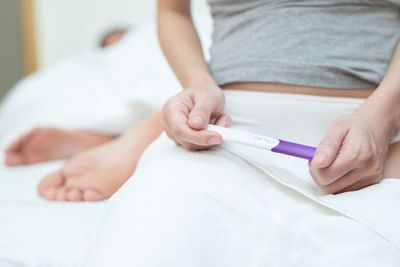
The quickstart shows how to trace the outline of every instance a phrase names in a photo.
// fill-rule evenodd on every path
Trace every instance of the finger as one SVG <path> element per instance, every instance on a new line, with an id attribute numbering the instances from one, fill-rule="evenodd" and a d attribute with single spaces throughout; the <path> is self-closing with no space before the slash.
<path id="1" fill-rule="evenodd" d="M 70 201 L 82 201 L 83 199 L 82 192 L 80 190 L 76 189 L 68 189 L 67 194 L 67 200 Z"/>
<path id="2" fill-rule="evenodd" d="M 167 127 L 167 130 L 174 140 L 179 143 L 185 142 L 187 143 L 191 143 L 194 145 L 208 147 L 212 145 L 216 145 L 222 143 L 222 138 L 216 133 L 208 131 L 200 131 L 192 129 L 188 124 L 189 109 L 191 104 L 187 101 L 185 101 L 189 103 L 183 103 L 184 99 L 179 102 L 174 100 L 168 101 L 164 108 L 165 119 Z"/>
<path id="3" fill-rule="evenodd" d="M 181 138 L 183 128 L 189 128 L 187 125 L 188 116 L 189 112 L 188 108 L 184 105 L 178 102 L 173 100 L 169 100 L 163 107 L 163 113 L 164 117 L 165 127 L 168 137 L 172 139 L 177 143 L 181 142 L 180 138 Z"/>
<path id="4" fill-rule="evenodd" d="M 193 129 L 200 130 L 206 129 L 208 124 L 210 121 L 211 114 L 213 110 L 213 108 L 210 103 L 209 99 L 206 99 L 206 97 L 199 97 L 196 101 L 196 102 L 189 115 L 188 125 Z"/>
<path id="5" fill-rule="evenodd" d="M 330 165 L 335 159 L 339 151 L 343 141 L 348 131 L 348 127 L 347 127 L 342 123 L 338 124 L 335 124 L 333 127 L 329 128 L 324 137 L 321 141 L 317 148 L 315 155 L 311 161 L 311 165 L 315 168 L 324 168 Z"/>
<path id="6" fill-rule="evenodd" d="M 341 193 L 353 191 L 359 190 L 368 186 L 379 183 L 381 180 L 379 176 L 372 176 L 372 177 L 361 180 L 337 192 L 337 193 Z"/>
<path id="7" fill-rule="evenodd" d="M 348 174 L 354 170 L 361 169 L 358 165 L 355 164 L 354 155 L 350 153 L 345 151 L 340 153 L 336 158 L 334 162 L 328 167 L 324 168 L 314 168 L 311 164 L 310 173 L 317 179 L 319 184 L 324 185 L 332 184 L 333 183 L 342 177 Z"/>
<path id="8" fill-rule="evenodd" d="M 22 165 L 24 164 L 24 159 L 21 153 L 17 152 L 7 152 L 6 155 L 5 161 L 5 165 L 11 167 Z"/>
<path id="9" fill-rule="evenodd" d="M 330 184 L 326 185 L 321 185 L 321 189 L 325 192 L 330 194 L 337 193 L 345 189 L 345 188 L 349 188 L 356 184 L 360 185 L 364 185 L 365 183 L 365 186 L 370 183 L 373 179 L 379 177 L 376 175 L 370 175 L 366 177 L 365 175 L 365 171 L 361 169 L 357 169 L 350 172 L 334 182 Z"/>
<path id="10" fill-rule="evenodd" d="M 205 150 L 209 148 L 209 146 L 201 146 L 190 143 L 184 142 L 183 142 L 179 145 L 181 146 L 187 150 L 192 151 L 196 151 Z"/>
<path id="11" fill-rule="evenodd" d="M 184 105 L 176 101 L 168 101 L 166 105 L 164 106 L 163 111 L 164 118 L 165 124 L 167 128 L 171 128 L 176 125 L 178 125 L 187 124 L 187 123 L 189 112 L 188 108 Z"/>
<path id="12" fill-rule="evenodd" d="M 178 138 L 183 141 L 181 142 L 191 143 L 198 146 L 208 147 L 216 145 L 221 144 L 223 141 L 222 137 L 217 133 L 212 131 L 205 130 L 197 131 L 193 130 L 186 126 L 182 126 L 177 133 Z"/>
<path id="13" fill-rule="evenodd" d="M 221 126 L 222 127 L 226 127 L 230 128 L 232 125 L 232 119 L 229 115 L 225 114 L 221 116 L 216 120 L 215 125 Z"/>

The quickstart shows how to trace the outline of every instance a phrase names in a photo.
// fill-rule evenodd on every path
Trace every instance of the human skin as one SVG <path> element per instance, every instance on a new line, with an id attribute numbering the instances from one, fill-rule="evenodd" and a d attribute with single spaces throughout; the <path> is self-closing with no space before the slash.
<path id="1" fill-rule="evenodd" d="M 106 143 L 76 155 L 66 162 L 62 168 L 48 175 L 42 179 L 38 187 L 38 194 L 48 200 L 63 201 L 96 201 L 108 198 L 116 192 L 122 185 L 132 175 L 143 152 L 159 135 L 163 129 L 161 112 L 155 112 L 140 122 L 134 125 L 123 134 Z"/>
<path id="2" fill-rule="evenodd" d="M 391 145 L 390 162 L 387 158 L 390 142 L 399 131 L 400 125 L 400 45 L 398 45 L 393 57 L 392 61 L 384 78 L 378 87 L 360 106 L 353 114 L 341 118 L 328 129 L 317 149 L 316 154 L 310 164 L 310 173 L 318 185 L 327 193 L 332 193 L 355 190 L 378 182 L 385 177 L 400 177 L 400 170 L 397 163 L 400 159 L 400 154 L 398 149 L 399 143 Z"/>
<path id="3" fill-rule="evenodd" d="M 143 152 L 159 135 L 163 131 L 162 114 L 158 110 L 131 127 L 125 132 L 118 136 L 111 136 L 82 131 L 66 130 L 54 128 L 37 128 L 19 138 L 9 146 L 6 152 L 6 164 L 11 167 L 48 161 L 58 159 L 68 159 L 62 167 L 44 177 L 38 185 L 38 194 L 49 201 L 96 201 L 106 199 L 113 195 L 132 174 Z"/>
<path id="4" fill-rule="evenodd" d="M 78 154 L 113 140 L 117 136 L 105 135 L 87 131 L 73 130 L 64 129 L 49 127 L 37 127 L 22 135 L 9 145 L 5 152 L 5 165 L 10 167 L 33 164 L 60 159 L 67 159 Z"/>
<path id="5" fill-rule="evenodd" d="M 386 175 L 393 177 L 400 177 L 400 168 L 394 165 L 400 158 L 400 151 L 397 143 L 389 146 L 389 142 L 399 130 L 400 126 L 400 48 L 397 49 L 390 66 L 382 82 L 374 92 L 368 87 L 360 97 L 368 96 L 364 103 L 352 114 L 342 117 L 329 128 L 318 146 L 314 159 L 309 163 L 310 174 L 318 185 L 327 193 L 335 193 L 359 189 L 378 182 Z M 176 143 L 190 150 L 204 149 L 222 142 L 221 136 L 206 129 L 208 123 L 215 123 L 222 126 L 229 126 L 231 122 L 230 116 L 224 113 L 225 102 L 222 91 L 213 78 L 208 68 L 203 55 L 200 42 L 191 18 L 189 0 L 158 0 L 158 32 L 161 46 L 170 64 L 181 83 L 184 90 L 167 101 L 163 109 L 166 132 Z M 340 96 L 340 92 L 332 88 L 324 88 L 326 93 L 331 91 L 331 95 Z M 318 94 L 316 88 L 308 87 L 303 91 L 308 94 Z M 250 89 L 246 84 L 240 84 L 243 90 Z M 293 88 L 286 86 L 289 92 Z M 390 158 L 387 156 L 390 149 Z"/>

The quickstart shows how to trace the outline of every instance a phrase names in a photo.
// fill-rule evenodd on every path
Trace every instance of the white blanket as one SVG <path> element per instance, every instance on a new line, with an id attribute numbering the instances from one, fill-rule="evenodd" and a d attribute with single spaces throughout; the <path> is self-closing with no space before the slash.
<path id="1" fill-rule="evenodd" d="M 115 196 L 109 213 L 87 258 L 85 267 L 126 266 L 339 266 L 400 266 L 399 227 L 400 180 L 388 179 L 378 184 L 359 191 L 335 195 L 324 196 L 308 174 L 307 161 L 253 148 L 229 144 L 215 150 L 195 153 L 178 148 L 164 135 L 145 153 L 135 174 Z M 280 94 L 230 91 L 226 92 L 227 110 L 233 117 L 233 127 L 306 144 L 317 145 L 325 130 L 338 116 L 354 111 L 362 100 Z"/>
<path id="2" fill-rule="evenodd" d="M 41 126 L 51 126 L 76 129 L 85 129 L 106 133 L 119 133 L 151 112 L 160 109 L 165 100 L 180 89 L 179 85 L 167 64 L 158 45 L 154 23 L 145 23 L 136 26 L 119 44 L 105 50 L 99 50 L 61 62 L 24 79 L 13 88 L 0 107 L 0 146 L 1 152 L 15 138 L 34 127 Z M 10 169 L 0 165 L 0 267 L 28 267 L 33 266 L 46 267 L 50 266 L 65 267 L 80 266 L 82 258 L 93 239 L 96 228 L 105 211 L 108 202 L 94 203 L 53 203 L 42 200 L 36 195 L 36 188 L 39 181 L 44 175 L 61 167 L 62 161 Z M 198 13 L 197 17 L 206 47 L 210 44 L 210 18 Z M 0 155 L 0 161 L 3 162 L 3 154 Z"/>
<path id="3" fill-rule="evenodd" d="M 92 250 L 87 259 L 87 266 L 299 266 L 398 266 L 400 261 L 399 248 L 399 180 L 392 179 L 360 191 L 336 196 L 323 196 L 307 178 L 303 162 L 277 155 L 233 146 L 194 154 L 178 148 L 163 135 L 146 153 L 134 178 L 128 182 L 117 196 L 105 222 L 98 232 L 97 241 L 93 241 L 97 225 L 104 214 L 107 202 L 92 204 L 47 203 L 35 195 L 36 184 L 44 174 L 60 166 L 57 162 L 12 170 L 1 167 L 0 175 L 0 266 L 79 266 L 88 247 L 92 244 Z M 82 58 L 69 60 L 25 80 L 16 87 L 0 109 L 0 149 L 15 137 L 34 126 L 45 125 L 95 130 L 102 132 L 120 132 L 152 110 L 159 108 L 164 100 L 179 88 L 166 65 L 158 56 L 153 25 L 127 37 L 123 43 L 107 51 L 97 51 Z M 283 131 L 291 140 L 293 129 Z M 280 131 L 267 133 L 283 138 Z M 310 139 L 318 142 L 319 132 Z M 296 141 L 311 140 L 305 136 Z M 240 118 L 236 118 L 236 123 L 241 123 Z"/>

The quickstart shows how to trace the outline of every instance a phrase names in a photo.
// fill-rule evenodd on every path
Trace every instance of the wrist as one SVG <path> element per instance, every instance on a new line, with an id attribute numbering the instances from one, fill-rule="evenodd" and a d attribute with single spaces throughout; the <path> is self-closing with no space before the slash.
<path id="1" fill-rule="evenodd" d="M 377 113 L 377 115 L 381 117 L 385 117 L 388 122 L 396 131 L 396 132 L 400 130 L 400 87 L 396 84 L 387 79 L 384 80 L 378 87 L 375 91 L 365 102 L 366 106 L 373 112 Z"/>
<path id="2" fill-rule="evenodd" d="M 400 128 L 400 105 L 396 105 L 399 107 L 389 107 L 383 103 L 375 102 L 374 99 L 368 99 L 357 109 L 355 113 L 361 116 L 369 125 L 374 132 L 377 138 L 390 142 L 395 135 L 399 132 Z"/>
<path id="3" fill-rule="evenodd" d="M 195 73 L 191 75 L 184 87 L 213 87 L 211 88 L 218 87 L 218 86 L 216 82 L 213 77 L 209 73 L 205 72 L 198 72 L 200 73 Z"/>

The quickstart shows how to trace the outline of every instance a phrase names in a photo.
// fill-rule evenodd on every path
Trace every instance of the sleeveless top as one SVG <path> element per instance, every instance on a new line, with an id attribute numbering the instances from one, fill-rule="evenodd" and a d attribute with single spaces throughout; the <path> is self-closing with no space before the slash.
<path id="1" fill-rule="evenodd" d="M 400 0 L 254 0 L 208 0 L 214 24 L 213 43 L 210 49 L 211 58 L 208 66 L 219 85 L 235 82 L 264 82 L 332 88 L 357 88 L 376 87 L 384 76 L 392 57 L 400 36 Z"/>

